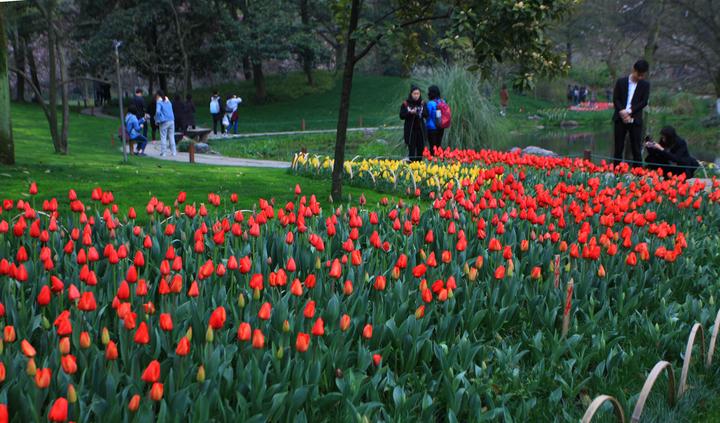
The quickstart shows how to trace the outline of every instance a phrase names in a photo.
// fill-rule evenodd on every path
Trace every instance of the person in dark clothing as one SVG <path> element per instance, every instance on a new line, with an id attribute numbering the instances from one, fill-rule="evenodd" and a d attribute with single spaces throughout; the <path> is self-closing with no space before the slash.
<path id="1" fill-rule="evenodd" d="M 136 88 L 134 98 L 133 96 L 131 103 L 135 108 L 136 113 L 135 114 L 138 120 L 143 119 L 147 119 L 147 110 L 146 103 L 144 98 L 142 89 Z M 143 125 L 142 129 L 143 131 L 143 137 L 147 138 L 148 129 L 147 128 L 148 125 Z"/>
<path id="2" fill-rule="evenodd" d="M 196 122 L 195 117 L 196 109 L 192 99 L 192 95 L 187 93 L 186 97 L 185 108 L 186 115 L 185 116 L 184 122 L 187 126 L 193 128 L 191 129 L 196 129 Z"/>
<path id="3" fill-rule="evenodd" d="M 155 116 L 156 104 L 156 98 L 153 96 L 149 105 L 148 110 L 152 112 L 148 114 L 151 116 L 149 120 L 150 124 L 151 134 L 152 135 L 151 140 L 157 140 L 156 136 L 159 128 L 155 120 Z"/>
<path id="4" fill-rule="evenodd" d="M 660 142 L 656 143 L 650 140 L 645 143 L 648 153 L 646 160 L 646 167 L 652 169 L 663 168 L 663 174 L 671 173 L 674 175 L 685 174 L 687 178 L 692 178 L 696 169 L 699 167 L 699 162 L 690 155 L 687 142 L 676 134 L 676 130 L 671 126 L 667 126 L 662 129 L 660 133 Z"/>
<path id="5" fill-rule="evenodd" d="M 173 112 L 175 119 L 175 130 L 184 134 L 187 130 L 187 126 L 186 115 L 187 115 L 186 106 L 182 99 L 181 95 L 176 95 L 172 103 Z"/>
<path id="6" fill-rule="evenodd" d="M 400 108 L 400 119 L 404 121 L 404 141 L 408 148 L 409 153 L 408 156 L 411 161 L 421 161 L 427 135 L 425 120 L 428 116 L 428 112 L 422 100 L 420 88 L 412 86 L 410 93 L 406 101 L 404 101 Z"/>
<path id="7" fill-rule="evenodd" d="M 642 118 L 644 109 L 648 104 L 650 92 L 650 84 L 645 80 L 650 66 L 647 61 L 641 59 L 636 62 L 630 75 L 617 80 L 613 93 L 614 112 L 613 116 L 614 128 L 614 164 L 619 164 L 622 159 L 625 146 L 625 137 L 629 132 L 631 150 L 634 162 L 633 166 L 639 166 L 642 160 Z"/>

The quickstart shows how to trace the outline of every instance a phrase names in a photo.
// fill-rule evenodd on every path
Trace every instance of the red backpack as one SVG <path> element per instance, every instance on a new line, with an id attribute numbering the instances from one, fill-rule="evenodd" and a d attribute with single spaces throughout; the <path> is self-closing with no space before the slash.
<path id="1" fill-rule="evenodd" d="M 451 121 L 452 117 L 451 110 L 448 104 L 444 100 L 440 99 L 437 102 L 437 107 L 441 112 L 441 118 L 439 124 L 440 128 L 446 129 L 451 126 Z"/>

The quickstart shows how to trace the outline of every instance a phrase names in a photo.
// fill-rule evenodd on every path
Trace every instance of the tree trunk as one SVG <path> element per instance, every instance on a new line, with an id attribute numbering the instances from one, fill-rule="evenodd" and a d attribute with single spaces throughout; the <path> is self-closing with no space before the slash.
<path id="1" fill-rule="evenodd" d="M 573 50 L 572 49 L 572 43 L 569 41 L 567 41 L 566 44 L 566 60 L 568 65 L 571 65 L 572 63 Z"/>
<path id="2" fill-rule="evenodd" d="M 166 74 L 161 72 L 158 76 L 160 89 L 161 90 L 167 95 L 168 95 L 168 79 Z"/>
<path id="3" fill-rule="evenodd" d="M 242 60 L 243 70 L 243 72 L 245 80 L 251 80 L 253 76 L 252 71 L 252 67 L 251 62 L 249 56 L 245 55 Z"/>
<path id="4" fill-rule="evenodd" d="M 359 18 L 360 0 L 352 0 L 351 10 L 347 36 L 343 70 L 342 85 L 339 108 L 332 180 L 331 196 L 333 200 L 338 202 L 342 201 L 342 189 L 344 170 L 344 158 L 350 107 L 350 102 L 355 63 L 355 57 L 356 39 L 353 32 L 357 29 Z"/>
<path id="5" fill-rule="evenodd" d="M 57 111 L 57 93 L 58 89 L 57 70 L 57 38 L 53 27 L 55 7 L 55 2 L 51 1 L 48 5 L 46 20 L 47 20 L 48 48 L 49 88 L 49 109 L 50 119 L 49 123 L 50 129 L 50 133 L 54 146 L 55 152 L 61 154 L 65 153 L 62 146 L 58 132 Z"/>
<path id="6" fill-rule="evenodd" d="M 173 15 L 174 19 L 176 36 L 178 40 L 182 59 L 183 83 L 183 90 L 182 97 L 185 98 L 192 91 L 192 74 L 190 66 L 189 57 L 185 46 L 184 37 L 180 20 L 179 15 L 173 1 L 171 0 L 169 2 Z"/>
<path id="7" fill-rule="evenodd" d="M 314 52 L 307 46 L 302 48 L 302 54 L 303 70 L 307 78 L 308 83 L 311 87 L 314 85 L 313 72 Z M 310 16 L 308 4 L 308 0 L 300 0 L 300 10 L 301 22 L 305 31 L 310 31 Z"/>
<path id="8" fill-rule="evenodd" d="M 258 103 L 263 104 L 267 99 L 267 93 L 265 79 L 262 67 L 262 61 L 253 61 L 253 77 L 255 89 L 255 99 Z"/>
<path id="9" fill-rule="evenodd" d="M 70 111 L 69 88 L 69 84 L 65 83 L 68 77 L 68 71 L 64 54 L 64 52 L 56 38 L 56 44 L 60 77 L 61 85 L 62 118 L 62 120 L 59 141 L 64 155 L 69 153 L 68 139 Z"/>
<path id="10" fill-rule="evenodd" d="M 15 65 L 17 68 L 25 72 L 26 64 L 25 56 L 26 56 L 22 38 L 20 38 L 17 28 L 13 32 L 14 37 L 13 40 L 13 45 Z M 21 102 L 25 102 L 25 81 L 23 77 L 18 76 L 16 80 L 16 101 Z"/>
<path id="11" fill-rule="evenodd" d="M 15 164 L 14 147 L 14 143 L 12 131 L 10 107 L 10 97 L 8 75 L 7 50 L 7 37 L 4 19 L 4 10 L 6 6 L 0 4 L 0 163 L 10 165 Z M 18 75 L 18 80 L 22 79 Z"/>
<path id="12" fill-rule="evenodd" d="M 40 97 L 36 98 L 35 101 L 42 102 L 42 88 L 40 84 L 34 53 L 30 43 L 25 35 L 23 37 L 23 42 L 26 49 L 28 64 L 29 69 L 32 82 L 40 93 Z M 37 93 L 35 96 L 37 97 Z"/>
<path id="13" fill-rule="evenodd" d="M 155 74 L 151 73 L 148 76 L 148 96 L 153 97 L 155 93 L 154 91 L 155 79 Z"/>
<path id="14" fill-rule="evenodd" d="M 651 66 L 654 64 L 655 54 L 658 48 L 658 41 L 660 33 L 661 22 L 666 0 L 658 0 L 657 10 L 654 14 L 654 18 L 650 25 L 644 49 L 644 58 Z"/>

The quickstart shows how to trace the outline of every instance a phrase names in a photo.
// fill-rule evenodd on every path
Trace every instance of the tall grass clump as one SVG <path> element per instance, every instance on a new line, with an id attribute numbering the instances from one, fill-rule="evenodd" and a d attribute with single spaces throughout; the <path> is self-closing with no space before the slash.
<path id="1" fill-rule="evenodd" d="M 446 131 L 443 143 L 444 147 L 468 149 L 493 148 L 504 148 L 508 140 L 508 132 L 496 106 L 492 104 L 484 94 L 484 81 L 478 74 L 473 73 L 458 65 L 444 65 L 417 73 L 413 78 L 422 89 L 424 99 L 429 85 L 437 85 L 452 111 L 452 126 Z"/>

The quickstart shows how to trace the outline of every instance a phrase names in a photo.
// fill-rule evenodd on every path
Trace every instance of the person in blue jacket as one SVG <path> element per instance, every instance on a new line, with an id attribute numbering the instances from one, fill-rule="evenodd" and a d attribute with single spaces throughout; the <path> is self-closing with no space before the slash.
<path id="1" fill-rule="evenodd" d="M 440 111 L 438 104 L 441 99 L 441 95 L 439 87 L 433 85 L 429 87 L 428 92 L 429 101 L 427 103 L 428 118 L 426 120 L 427 135 L 430 154 L 435 155 L 435 148 L 441 149 L 442 140 L 444 135 L 444 128 L 440 127 L 441 119 Z"/>
<path id="2" fill-rule="evenodd" d="M 173 110 L 173 106 L 169 98 L 165 95 L 163 91 L 159 90 L 156 95 L 156 102 L 155 121 L 160 129 L 161 152 L 160 156 L 165 156 L 167 147 L 169 142 L 172 156 L 177 156 L 175 138 L 175 118 Z"/>
<path id="3" fill-rule="evenodd" d="M 133 104 L 128 107 L 128 111 L 125 117 L 125 129 L 129 137 L 129 141 L 133 141 L 136 145 L 133 154 L 145 156 L 145 149 L 147 145 L 147 138 L 143 133 L 143 128 L 145 124 L 145 119 L 136 117 L 138 113 L 137 107 Z"/>

